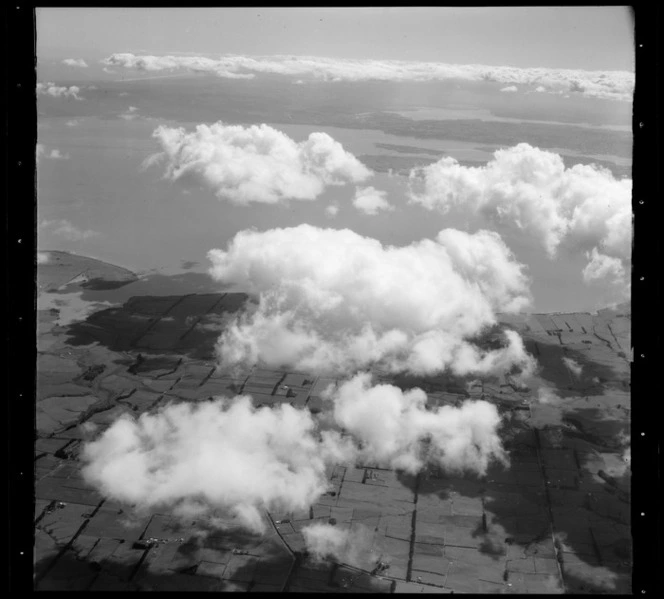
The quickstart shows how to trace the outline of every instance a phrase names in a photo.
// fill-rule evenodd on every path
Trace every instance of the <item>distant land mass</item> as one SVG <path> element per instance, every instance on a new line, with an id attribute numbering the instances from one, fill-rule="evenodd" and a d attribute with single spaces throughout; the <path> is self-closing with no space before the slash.
<path id="1" fill-rule="evenodd" d="M 42 260 L 38 265 L 38 287 L 40 291 L 51 291 L 68 284 L 76 283 L 83 289 L 97 290 L 114 289 L 125 285 L 138 279 L 137 275 L 128 269 L 110 264 L 103 261 L 66 252 L 49 250 L 38 252 L 38 261 Z"/>
<path id="2" fill-rule="evenodd" d="M 380 130 L 387 134 L 425 139 L 440 139 L 510 146 L 525 142 L 543 149 L 566 148 L 587 155 L 613 155 L 628 159 L 632 156 L 632 132 L 597 128 L 591 129 L 574 125 L 574 119 L 581 105 L 572 100 L 556 104 L 556 118 L 569 124 L 557 124 L 535 121 L 551 115 L 551 105 L 541 105 L 541 99 L 515 103 L 502 98 L 490 109 L 494 115 L 518 119 L 522 122 L 503 122 L 479 119 L 415 120 L 393 113 L 422 105 L 421 98 L 393 100 L 399 85 L 383 82 L 367 82 L 360 84 L 340 83 L 336 85 L 315 84 L 294 86 L 289 82 L 270 76 L 250 81 L 198 78 L 195 97 L 191 91 L 191 81 L 187 78 L 160 79 L 156 82 L 132 81 L 132 92 L 150 106 L 153 118 L 183 122 L 217 122 L 220 117 L 219 96 L 223 97 L 223 123 L 249 125 L 261 122 L 272 124 L 297 124 L 314 126 Z M 585 123 L 630 125 L 632 116 L 621 111 L 620 116 L 614 115 L 616 102 L 596 100 L 593 111 L 583 110 Z M 88 91 L 88 97 L 93 97 L 104 107 L 113 108 L 111 118 L 118 118 L 124 108 L 123 82 L 106 82 L 104 90 Z M 98 116 L 94 102 L 49 104 L 49 114 L 62 117 Z M 449 85 L 425 84 L 413 86 L 413 90 L 426 90 L 427 107 L 449 106 Z"/>

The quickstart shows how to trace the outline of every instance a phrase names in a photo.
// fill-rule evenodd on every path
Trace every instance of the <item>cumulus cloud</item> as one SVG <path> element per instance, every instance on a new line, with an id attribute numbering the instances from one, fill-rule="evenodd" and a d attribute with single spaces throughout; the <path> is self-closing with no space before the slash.
<path id="1" fill-rule="evenodd" d="M 74 119 L 75 120 L 70 120 L 66 122 L 66 126 L 70 127 L 74 127 L 79 125 L 79 121 Z"/>
<path id="2" fill-rule="evenodd" d="M 518 92 L 518 88 L 516 86 L 512 85 L 513 86 L 508 86 L 500 89 L 501 92 L 507 92 L 509 93 Z"/>
<path id="3" fill-rule="evenodd" d="M 325 209 L 325 215 L 330 218 L 332 218 L 336 217 L 339 211 L 339 205 L 335 203 L 328 205 Z"/>
<path id="4" fill-rule="evenodd" d="M 593 248 L 591 252 L 587 252 L 586 257 L 590 260 L 583 271 L 584 280 L 589 283 L 598 280 L 607 278 L 614 281 L 624 279 L 625 275 L 625 268 L 622 261 L 618 258 L 599 253 L 598 248 Z"/>
<path id="5" fill-rule="evenodd" d="M 58 148 L 51 150 L 51 151 L 46 157 L 50 159 L 61 160 L 66 160 L 70 159 L 70 155 L 66 153 L 62 154 Z"/>
<path id="6" fill-rule="evenodd" d="M 137 510 L 167 509 L 175 515 L 185 518 L 207 515 L 217 510 L 235 517 L 242 526 L 258 532 L 264 530 L 263 509 L 285 511 L 305 509 L 326 491 L 328 483 L 325 473 L 326 462 L 340 459 L 338 439 L 329 431 L 317 435 L 311 413 L 284 405 L 273 408 L 254 408 L 249 397 L 239 396 L 232 400 L 222 398 L 199 404 L 171 404 L 154 413 L 144 413 L 136 420 L 124 414 L 96 439 L 86 444 L 82 452 L 84 478 L 106 496 L 136 506 Z"/>
<path id="7" fill-rule="evenodd" d="M 246 368 L 258 363 L 273 367 L 287 366 L 302 372 L 354 373 L 375 364 L 392 372 L 435 373 L 449 368 L 459 374 L 529 367 L 531 363 L 518 334 L 505 330 L 502 348 L 486 351 L 471 340 L 496 322 L 495 312 L 518 312 L 530 302 L 527 277 L 497 233 L 485 231 L 469 234 L 451 229 L 440 231 L 435 240 L 425 239 L 404 247 L 383 246 L 379 241 L 345 230 L 323 229 L 304 224 L 297 227 L 258 232 L 251 230 L 240 231 L 229 243 L 227 250 L 214 249 L 207 254 L 213 265 L 209 272 L 215 279 L 257 296 L 257 304 L 234 316 L 218 340 L 217 351 L 223 368 Z"/>
<path id="8" fill-rule="evenodd" d="M 593 71 L 543 68 L 521 68 L 506 66 L 466 65 L 426 62 L 330 58 L 310 56 L 257 56 L 225 55 L 215 58 L 196 56 L 172 56 L 136 55 L 129 53 L 116 53 L 101 61 L 109 67 L 138 69 L 144 71 L 155 71 L 183 69 L 188 71 L 212 73 L 222 77 L 251 79 L 258 73 L 269 73 L 298 77 L 297 81 L 303 81 L 302 76 L 325 81 L 434 81 L 457 80 L 493 82 L 509 86 L 519 85 L 538 86 L 552 93 L 568 92 L 596 98 L 631 101 L 634 87 L 635 76 L 633 72 L 623 71 Z"/>
<path id="9" fill-rule="evenodd" d="M 66 153 L 62 154 L 59 149 L 56 148 L 51 151 L 49 155 L 49 158 L 54 159 L 59 159 L 66 160 L 70 158 L 70 155 Z"/>
<path id="10" fill-rule="evenodd" d="M 629 261 L 615 256 L 611 256 L 601 252 L 596 247 L 585 253 L 588 262 L 582 271 L 583 280 L 587 284 L 599 288 L 602 293 L 602 301 L 604 305 L 614 306 L 630 298 L 631 288 Z"/>
<path id="11" fill-rule="evenodd" d="M 507 458 L 497 432 L 501 419 L 495 406 L 485 401 L 465 401 L 460 407 L 442 406 L 430 411 L 426 409 L 427 395 L 418 387 L 405 392 L 396 386 L 384 384 L 372 386 L 370 373 L 360 373 L 329 394 L 334 403 L 334 417 L 336 422 L 361 442 L 360 460 L 364 458 L 383 466 L 416 473 L 427 463 L 436 463 L 448 472 L 472 471 L 483 476 L 493 459 L 507 464 Z"/>
<path id="12" fill-rule="evenodd" d="M 541 241 L 550 257 L 554 257 L 562 244 L 575 251 L 588 252 L 589 263 L 584 272 L 585 281 L 611 276 L 619 285 L 625 285 L 625 266 L 630 261 L 632 236 L 631 179 L 616 179 L 609 170 L 593 165 L 577 165 L 566 169 L 559 155 L 522 143 L 513 147 L 496 151 L 492 160 L 482 167 L 464 167 L 453 158 L 446 157 L 430 165 L 413 169 L 410 174 L 410 201 L 446 213 L 453 209 L 480 213 L 494 223 L 524 231 Z"/>
<path id="13" fill-rule="evenodd" d="M 89 230 L 82 230 L 73 225 L 71 222 L 65 219 L 59 220 L 44 220 L 39 224 L 40 229 L 47 230 L 53 235 L 57 235 L 65 238 L 71 241 L 82 241 L 100 235 L 99 231 Z"/>
<path id="14" fill-rule="evenodd" d="M 45 146 L 42 144 L 36 144 L 36 157 L 37 161 L 43 157 L 48 159 L 57 160 L 66 160 L 70 159 L 70 155 L 66 153 L 63 154 L 60 150 L 56 148 L 47 153 Z"/>
<path id="15" fill-rule="evenodd" d="M 538 390 L 538 394 L 537 399 L 541 404 L 550 405 L 556 405 L 561 401 L 555 392 L 555 390 L 549 387 L 540 387 Z"/>
<path id="16" fill-rule="evenodd" d="M 128 121 L 133 120 L 139 116 L 137 113 L 138 112 L 138 108 L 134 106 L 129 106 L 126 111 L 120 114 L 119 116 L 123 119 Z"/>
<path id="17" fill-rule="evenodd" d="M 77 100 L 81 100 L 85 99 L 78 95 L 81 90 L 76 86 L 65 87 L 59 86 L 52 82 L 45 83 L 37 83 L 36 91 L 38 95 L 45 95 L 57 98 L 73 98 Z"/>
<path id="18" fill-rule="evenodd" d="M 309 508 L 328 490 L 327 469 L 330 465 L 369 458 L 414 473 L 431 461 L 450 471 L 472 470 L 483 476 L 490 460 L 507 461 L 496 432 L 501 420 L 494 406 L 482 401 L 467 401 L 460 408 L 444 407 L 430 413 L 424 409 L 425 393 L 418 389 L 405 392 L 389 384 L 372 387 L 370 374 L 359 374 L 328 396 L 336 404 L 331 416 L 351 434 L 344 437 L 332 430 L 320 431 L 310 412 L 285 405 L 255 408 L 249 396 L 221 397 L 208 402 L 171 404 L 135 418 L 125 413 L 94 439 L 86 440 L 81 453 L 83 478 L 106 497 L 133 506 L 138 513 L 162 509 L 182 519 L 196 517 L 233 518 L 236 523 L 257 533 L 265 530 L 264 510 L 291 511 Z M 357 529 L 349 533 L 313 526 L 303 533 L 310 551 L 317 557 L 333 556 L 349 563 L 358 563 L 372 543 L 365 530 Z"/>
<path id="19" fill-rule="evenodd" d="M 361 182 L 370 177 L 373 173 L 330 136 L 321 132 L 311 133 L 305 141 L 297 142 L 282 132 L 264 124 L 247 127 L 226 125 L 219 121 L 212 125 L 198 125 L 192 133 L 180 128 L 158 127 L 153 134 L 164 151 L 150 157 L 145 163 L 145 167 L 164 161 L 166 165 L 165 177 L 173 181 L 194 181 L 212 190 L 216 196 L 244 206 L 252 202 L 273 204 L 289 200 L 314 200 L 329 186 Z"/>
<path id="20" fill-rule="evenodd" d="M 563 419 L 564 401 L 558 396 L 553 388 L 547 387 L 541 387 L 537 390 L 537 394 L 530 406 L 530 417 L 529 421 L 532 426 L 537 428 L 552 427 L 559 427 L 563 425 Z"/>
<path id="21" fill-rule="evenodd" d="M 84 68 L 88 68 L 88 64 L 86 63 L 84 59 L 78 58 L 80 59 L 78 59 L 69 58 L 62 61 L 64 65 L 75 67 Z"/>
<path id="22" fill-rule="evenodd" d="M 365 526 L 359 525 L 349 529 L 343 529 L 332 525 L 316 523 L 303 528 L 302 531 L 307 551 L 314 561 L 321 561 L 326 558 L 332 558 L 341 563 L 348 564 L 359 568 L 370 569 L 376 562 L 378 555 L 372 550 L 373 542 L 373 533 Z"/>
<path id="23" fill-rule="evenodd" d="M 567 368 L 577 377 L 581 377 L 580 376 L 584 367 L 574 360 L 568 357 L 563 357 L 562 359 Z"/>
<path id="24" fill-rule="evenodd" d="M 375 215 L 378 211 L 383 210 L 389 211 L 393 210 L 393 206 L 386 200 L 387 192 L 370 186 L 368 187 L 358 187 L 353 201 L 353 205 L 362 212 L 369 215 Z"/>

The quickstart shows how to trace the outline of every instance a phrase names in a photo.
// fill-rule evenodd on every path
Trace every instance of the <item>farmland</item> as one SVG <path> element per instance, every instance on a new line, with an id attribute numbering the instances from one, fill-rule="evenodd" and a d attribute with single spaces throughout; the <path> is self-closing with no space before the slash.
<path id="1" fill-rule="evenodd" d="M 379 464 L 338 464 L 328 469 L 329 491 L 307 510 L 293 513 L 264 513 L 268 533 L 259 536 L 237 529 L 217 530 L 206 517 L 182 522 L 163 512 L 135 514 L 129 507 L 104 498 L 82 480 L 78 458 L 82 442 L 123 414 L 135 416 L 175 401 L 201 402 L 220 395 L 251 394 L 256 405 L 270 406 L 287 403 L 318 416 L 324 411 L 323 390 L 339 381 L 297 372 L 257 368 L 236 378 L 216 368 L 214 346 L 227 318 L 238 311 L 248 299 L 243 293 L 203 293 L 180 295 L 136 295 L 120 303 L 97 305 L 82 318 L 63 322 L 53 307 L 38 311 L 38 375 L 35 456 L 35 583 L 38 590 L 158 590 L 323 592 L 628 593 L 631 585 L 630 472 L 626 451 L 630 418 L 630 315 L 627 307 L 590 313 L 500 316 L 500 327 L 517 329 L 540 366 L 531 388 L 518 387 L 508 376 L 473 380 L 444 376 L 417 379 L 376 373 L 378 379 L 406 388 L 418 385 L 428 393 L 428 406 L 457 405 L 469 397 L 495 403 L 504 419 L 500 435 L 511 460 L 508 469 L 495 463 L 485 477 L 451 475 L 432 466 L 415 476 L 381 468 Z M 361 563 L 315 562 L 306 554 L 302 528 L 318 521 L 345 529 L 367 531 L 371 547 Z M 38 267 L 41 293 L 55 293 L 63 285 L 84 287 L 94 280 L 97 289 L 128 284 L 136 278 L 127 271 L 103 272 L 95 262 L 61 253 L 60 262 Z M 548 389 L 545 398 L 534 389 Z"/>

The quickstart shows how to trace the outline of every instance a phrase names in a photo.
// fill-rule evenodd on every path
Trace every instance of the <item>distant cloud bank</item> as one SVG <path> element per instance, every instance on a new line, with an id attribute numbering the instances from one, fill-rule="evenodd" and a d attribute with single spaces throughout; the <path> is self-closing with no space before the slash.
<path id="1" fill-rule="evenodd" d="M 145 167 L 165 161 L 166 165 L 165 178 L 174 181 L 191 181 L 209 188 L 218 197 L 244 206 L 253 202 L 272 204 L 292 200 L 315 200 L 327 187 L 361 182 L 372 176 L 372 172 L 330 136 L 321 132 L 311 133 L 305 141 L 296 142 L 284 133 L 264 124 L 247 127 L 226 125 L 219 121 L 212 125 L 198 125 L 193 132 L 161 126 L 152 133 L 159 142 L 163 151 L 148 158 L 144 163 Z"/>
<path id="2" fill-rule="evenodd" d="M 88 64 L 86 63 L 84 59 L 78 58 L 80 59 L 67 58 L 62 61 L 65 65 L 73 67 L 84 68 L 88 68 Z"/>
<path id="3" fill-rule="evenodd" d="M 60 236 L 71 241 L 80 241 L 101 235 L 98 231 L 90 230 L 82 230 L 75 226 L 69 221 L 65 219 L 60 220 L 43 220 L 39 226 L 40 229 L 49 230 L 51 234 Z"/>
<path id="4" fill-rule="evenodd" d="M 629 292 L 627 266 L 631 258 L 632 228 L 632 179 L 616 179 L 610 171 L 593 165 L 577 165 L 566 169 L 561 156 L 522 143 L 513 147 L 496 151 L 492 160 L 482 167 L 465 167 L 449 156 L 427 166 L 413 169 L 410 173 L 410 201 L 444 214 L 452 210 L 479 213 L 494 223 L 520 230 L 540 240 L 550 257 L 555 257 L 559 247 L 564 246 L 571 251 L 586 252 L 590 264 L 583 271 L 584 279 L 589 282 L 605 279 Z"/>
<path id="5" fill-rule="evenodd" d="M 43 157 L 48 159 L 59 160 L 70 160 L 70 155 L 66 153 L 62 154 L 60 150 L 56 148 L 47 153 L 44 144 L 36 144 L 36 157 L 37 161 Z"/>
<path id="6" fill-rule="evenodd" d="M 115 53 L 101 61 L 106 67 L 138 69 L 144 71 L 156 71 L 182 69 L 194 72 L 211 73 L 221 77 L 250 79 L 261 73 L 282 74 L 301 78 L 308 77 L 325 81 L 442 81 L 450 79 L 493 82 L 511 87 L 521 85 L 552 93 L 575 93 L 587 97 L 625 101 L 631 101 L 635 82 L 634 73 L 627 71 L 594 71 L 542 68 L 520 68 L 507 66 L 463 65 L 429 62 L 378 60 L 354 60 L 307 56 L 256 56 L 226 55 L 216 58 L 197 56 L 172 56 L 136 55 L 129 53 Z"/>
<path id="7" fill-rule="evenodd" d="M 118 53 L 103 60 L 102 64 L 106 65 L 105 70 L 109 73 L 115 73 L 108 67 L 122 67 L 151 72 L 166 70 L 183 69 L 194 72 L 213 73 L 221 77 L 240 79 L 252 79 L 255 75 L 239 73 L 232 69 L 238 68 L 231 63 L 227 66 L 224 60 L 216 60 L 204 57 L 188 56 L 155 56 L 147 55 L 139 56 L 129 53 Z"/>
<path id="8" fill-rule="evenodd" d="M 45 95 L 57 98 L 72 98 L 77 100 L 81 100 L 85 99 L 78 95 L 81 90 L 76 86 L 65 87 L 59 86 L 52 82 L 45 83 L 37 83 L 36 90 L 38 95 Z"/>

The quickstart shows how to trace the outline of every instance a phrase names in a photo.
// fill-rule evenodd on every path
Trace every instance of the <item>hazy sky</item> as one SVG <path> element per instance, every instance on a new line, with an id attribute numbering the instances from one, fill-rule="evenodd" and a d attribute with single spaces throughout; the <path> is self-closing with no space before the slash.
<path id="1" fill-rule="evenodd" d="M 408 8 L 381 8 L 37 8 L 37 57 L 42 61 L 79 58 L 94 62 L 115 52 L 151 53 L 158 54 L 170 53 L 303 54 L 345 58 L 395 59 L 531 67 L 574 68 L 593 70 L 633 70 L 633 23 L 630 10 L 626 7 Z"/>
<path id="2" fill-rule="evenodd" d="M 434 162 L 444 156 L 483 165 L 499 147 L 525 142 L 575 160 L 614 165 L 623 177 L 632 146 L 628 134 L 600 129 L 601 125 L 631 125 L 630 74 L 592 75 L 544 73 L 542 80 L 517 72 L 525 68 L 629 71 L 633 69 L 632 18 L 628 7 L 532 8 L 245 8 L 190 9 L 46 8 L 37 10 L 40 163 L 39 174 L 40 248 L 72 250 L 137 270 L 168 266 L 186 260 L 203 263 L 210 247 L 223 247 L 238 230 L 309 224 L 321 227 L 346 228 L 389 244 L 402 245 L 434 236 L 445 226 L 470 231 L 486 226 L 480 211 L 440 216 L 408 203 L 408 176 L 391 176 L 384 170 Z M 315 187 L 329 175 L 313 182 L 299 176 L 299 157 L 291 166 L 280 149 L 304 143 L 312 133 L 330 135 L 329 144 L 339 143 L 359 161 L 377 165 L 369 198 L 387 196 L 392 208 L 370 217 L 357 211 L 357 178 L 340 179 L 347 185 L 323 185 L 320 201 L 251 206 L 218 203 L 217 182 L 227 197 L 236 184 L 224 174 L 213 186 L 166 179 L 157 168 L 141 170 L 142 163 L 161 149 L 153 136 L 157 126 L 183 127 L 216 122 L 271 125 L 275 129 L 265 137 L 275 149 L 266 167 L 252 155 L 242 157 L 227 173 L 247 173 L 249 187 L 273 172 L 274 181 L 288 180 Z M 340 84 L 315 78 L 326 70 L 316 65 L 306 83 L 293 76 L 275 77 L 258 69 L 254 80 L 155 70 L 146 72 L 114 65 L 104 71 L 100 61 L 116 53 L 156 55 L 181 54 L 216 57 L 225 54 L 315 56 L 337 59 L 407 60 L 504 67 L 494 81 L 475 80 L 471 66 L 456 80 L 353 81 L 354 69 L 373 74 L 368 62 L 344 65 Z M 590 309 L 603 291 L 583 282 L 582 274 L 589 259 L 581 250 L 550 261 L 536 236 L 524 243 L 519 228 L 502 232 L 507 243 L 535 274 L 533 288 L 538 310 Z M 404 129 L 404 114 L 370 121 L 375 126 L 358 130 L 355 117 L 389 110 L 412 112 L 413 108 L 430 110 L 428 119 L 461 121 L 457 125 L 439 129 L 447 138 L 429 147 L 416 128 Z M 212 139 L 220 148 L 215 160 L 237 155 L 235 138 L 227 144 L 224 131 Z M 594 130 L 564 127 L 561 123 L 593 124 Z M 602 272 L 618 272 L 618 265 L 604 261 Z M 284 197 L 299 197 L 304 192 L 288 188 Z M 63 64 L 63 59 L 86 60 L 85 64 Z M 192 140 L 196 152 L 209 142 Z M 623 91 L 619 101 L 605 96 Z M 325 210 L 331 206 L 339 212 L 332 217 Z"/>

